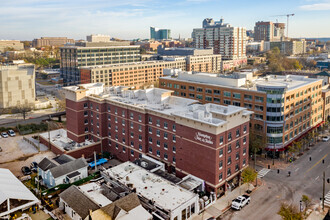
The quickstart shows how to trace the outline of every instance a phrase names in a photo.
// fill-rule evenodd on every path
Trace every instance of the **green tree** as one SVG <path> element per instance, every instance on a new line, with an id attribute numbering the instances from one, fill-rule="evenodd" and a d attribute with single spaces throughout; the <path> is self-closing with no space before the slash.
<path id="1" fill-rule="evenodd" d="M 256 134 L 257 133 L 250 132 L 249 137 L 249 152 L 254 154 L 254 169 L 256 165 L 256 156 L 257 152 L 263 149 L 264 149 L 266 141 L 264 137 Z"/>
<path id="2" fill-rule="evenodd" d="M 301 212 L 299 212 L 297 208 L 295 206 L 282 203 L 280 209 L 277 214 L 279 214 L 282 218 L 284 220 L 303 220 L 303 216 Z"/>
<path id="3" fill-rule="evenodd" d="M 249 167 L 245 169 L 242 173 L 242 179 L 243 183 L 249 183 L 248 188 L 249 191 L 249 187 L 250 183 L 254 182 L 257 177 L 258 174 L 257 173 L 253 168 Z"/>
<path id="4" fill-rule="evenodd" d="M 305 210 L 308 209 L 310 207 L 311 203 L 311 199 L 306 195 L 302 195 L 301 201 L 304 203 L 305 207 L 304 211 Z"/>

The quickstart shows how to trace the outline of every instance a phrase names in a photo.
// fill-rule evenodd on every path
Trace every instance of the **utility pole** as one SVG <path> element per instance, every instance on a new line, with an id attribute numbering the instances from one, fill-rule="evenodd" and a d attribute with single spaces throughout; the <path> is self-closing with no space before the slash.
<path id="1" fill-rule="evenodd" d="M 325 171 L 323 171 L 323 187 L 322 202 L 322 209 L 324 212 L 324 206 L 325 192 Z"/>

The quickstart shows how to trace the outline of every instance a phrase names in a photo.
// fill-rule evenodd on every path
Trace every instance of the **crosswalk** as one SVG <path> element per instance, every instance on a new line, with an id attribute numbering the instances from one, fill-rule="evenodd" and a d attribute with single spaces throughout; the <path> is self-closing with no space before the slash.
<path id="1" fill-rule="evenodd" d="M 261 178 L 265 176 L 270 170 L 271 169 L 262 168 L 264 169 L 261 169 L 258 173 L 258 178 Z"/>
<path id="2" fill-rule="evenodd" d="M 324 202 L 325 206 L 329 206 L 330 208 L 330 191 L 325 195 L 325 199 Z"/>

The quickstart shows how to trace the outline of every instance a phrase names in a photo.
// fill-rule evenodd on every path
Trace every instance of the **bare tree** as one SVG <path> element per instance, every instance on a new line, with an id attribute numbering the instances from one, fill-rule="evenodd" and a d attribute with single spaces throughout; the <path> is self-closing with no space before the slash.
<path id="1" fill-rule="evenodd" d="M 28 114 L 32 109 L 32 105 L 26 104 L 21 104 L 23 105 L 19 105 L 13 108 L 12 111 L 14 113 L 20 113 L 25 121 L 26 117 Z"/>

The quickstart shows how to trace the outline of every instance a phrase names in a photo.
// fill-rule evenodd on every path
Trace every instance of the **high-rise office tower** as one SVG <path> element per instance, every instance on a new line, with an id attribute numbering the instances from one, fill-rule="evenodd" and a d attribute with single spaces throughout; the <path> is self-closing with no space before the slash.
<path id="1" fill-rule="evenodd" d="M 150 27 L 150 39 L 157 40 L 166 40 L 171 38 L 171 33 L 170 29 L 159 29 L 154 27 Z"/>

